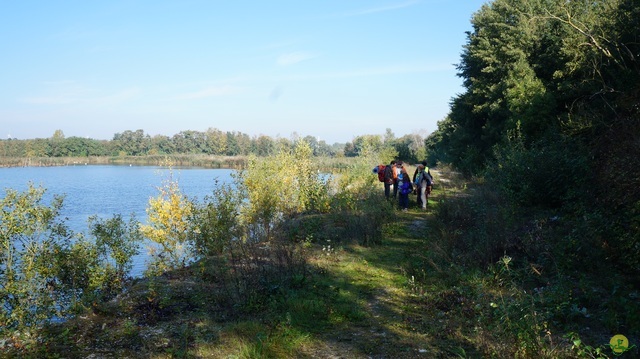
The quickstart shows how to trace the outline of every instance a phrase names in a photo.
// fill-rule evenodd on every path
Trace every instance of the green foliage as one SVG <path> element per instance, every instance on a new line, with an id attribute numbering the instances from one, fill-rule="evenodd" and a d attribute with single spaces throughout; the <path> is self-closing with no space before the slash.
<path id="1" fill-rule="evenodd" d="M 513 204 L 525 206 L 539 206 L 549 208 L 556 208 L 568 202 L 572 202 L 585 197 L 588 186 L 593 184 L 597 175 L 589 164 L 586 148 L 576 141 L 558 136 L 554 136 L 540 140 L 527 148 L 520 137 L 511 141 L 509 145 L 501 147 L 496 151 L 495 159 L 487 169 L 485 173 L 486 184 L 497 189 Z"/>
<path id="2" fill-rule="evenodd" d="M 413 163 L 420 162 L 426 158 L 426 152 L 424 144 L 424 140 L 422 136 L 416 133 L 409 134 L 394 140 L 390 145 L 396 151 L 395 156 L 390 158 Z M 384 162 L 388 164 L 391 160 Z M 387 153 L 384 157 L 388 157 Z M 384 152 L 378 151 L 382 154 Z"/>
<path id="3" fill-rule="evenodd" d="M 48 289 L 55 285 L 57 280 L 56 256 L 60 243 L 66 239 L 67 229 L 57 219 L 64 200 L 60 197 L 55 196 L 50 205 L 45 204 L 43 198 L 45 190 L 31 185 L 24 193 L 9 189 L 0 201 L 0 244 L 1 248 L 0 257 L 0 327 L 3 335 L 9 330 L 26 330 L 37 326 L 57 313 L 58 304 Z"/>
<path id="4" fill-rule="evenodd" d="M 94 242 L 70 231 L 58 217 L 63 205 L 63 198 L 55 195 L 50 201 L 44 197 L 46 189 L 31 185 L 23 192 L 8 189 L 0 202 L 0 269 L 0 336 L 12 336 L 14 345 L 19 347 L 31 340 L 37 340 L 38 330 L 53 318 L 66 318 L 82 305 L 110 299 L 124 288 L 123 283 L 130 267 L 131 257 L 135 252 L 137 236 L 137 223 L 132 220 L 127 228 L 121 218 L 117 216 L 107 222 L 92 217 L 92 232 L 96 237 Z"/>
<path id="5" fill-rule="evenodd" d="M 312 158 L 313 154 L 310 145 L 304 141 L 299 141 L 294 148 L 293 159 L 296 169 L 295 175 L 297 184 L 299 188 L 298 200 L 302 206 L 297 212 L 302 212 L 323 213 L 329 211 L 329 189 L 331 177 L 327 176 L 321 175 L 317 167 Z"/>
<path id="6" fill-rule="evenodd" d="M 466 91 L 453 99 L 449 116 L 439 123 L 438 129 L 426 142 L 430 163 L 449 163 L 467 176 L 483 174 L 483 186 L 473 188 L 472 196 L 459 199 L 447 198 L 438 207 L 437 216 L 444 224 L 440 230 L 442 237 L 432 255 L 436 266 L 460 262 L 473 268 L 482 268 L 506 254 L 521 261 L 520 274 L 509 282 L 529 291 L 533 288 L 544 294 L 530 301 L 544 322 L 563 329 L 582 330 L 571 325 L 614 331 L 623 327 L 634 333 L 637 306 L 626 301 L 636 292 L 617 283 L 637 283 L 639 256 L 637 228 L 640 197 L 637 182 L 639 171 L 637 135 L 640 123 L 638 115 L 640 64 L 637 57 L 640 7 L 636 1 L 622 0 L 575 2 L 536 0 L 495 0 L 482 7 L 472 18 L 473 31 L 469 33 L 459 68 Z M 577 355 L 597 357 L 601 353 L 583 343 L 575 346 Z M 507 307 L 504 311 L 513 319 L 513 313 L 534 311 Z M 636 308 L 613 310 L 614 305 Z M 533 343 L 525 332 L 522 341 Z M 521 321 L 527 326 L 535 327 L 535 322 Z M 522 306 L 526 296 L 514 303 Z"/>
<path id="7" fill-rule="evenodd" d="M 94 242 L 102 267 L 104 279 L 99 282 L 102 284 L 108 284 L 108 288 L 107 293 L 113 292 L 117 293 L 124 288 L 124 284 L 129 277 L 132 266 L 132 258 L 139 253 L 140 244 L 142 240 L 142 234 L 139 229 L 140 224 L 133 215 L 126 223 L 121 214 L 115 214 L 112 218 L 105 220 L 99 218 L 95 216 L 89 217 L 89 229 L 91 234 L 94 238 Z"/>
<path id="8" fill-rule="evenodd" d="M 239 216 L 242 200 L 234 186 L 229 184 L 221 184 L 217 180 L 212 194 L 206 197 L 202 203 L 195 203 L 192 215 L 190 221 L 194 224 L 193 231 L 190 235 L 196 254 L 203 256 L 209 256 L 219 254 L 223 252 L 224 248 L 228 246 L 231 241 L 242 238 L 243 228 Z"/>
<path id="9" fill-rule="evenodd" d="M 384 225 L 395 218 L 395 213 L 393 204 L 386 200 L 380 188 L 380 182 L 371 172 L 372 164 L 379 163 L 380 153 L 370 152 L 355 158 L 346 170 L 336 177 L 331 185 L 333 189 L 329 192 L 329 184 L 323 184 L 323 206 L 321 211 L 317 210 L 291 219 L 281 225 L 286 237 L 296 241 L 304 241 L 311 238 L 314 242 L 322 241 L 343 242 L 347 243 L 355 241 L 364 245 L 374 245 L 379 243 L 382 239 Z M 319 212 L 327 214 L 323 215 L 315 215 Z"/>
<path id="10" fill-rule="evenodd" d="M 594 347 L 590 345 L 585 344 L 580 338 L 579 334 L 573 332 L 567 334 L 566 338 L 570 340 L 572 344 L 571 350 L 580 358 L 606 359 L 611 358 L 606 354 L 607 350 L 604 347 L 604 345 L 598 347 Z"/>
<path id="11" fill-rule="evenodd" d="M 270 156 L 276 154 L 280 147 L 292 149 L 298 139 L 292 140 L 281 138 L 273 138 L 262 135 L 253 138 L 246 134 L 238 132 L 223 132 L 215 128 L 210 128 L 205 132 L 189 130 L 182 131 L 172 136 L 160 135 L 151 136 L 140 129 L 134 131 L 130 130 L 114 134 L 112 140 L 100 140 L 77 137 L 65 137 L 61 130 L 57 130 L 51 138 L 20 140 L 16 139 L 0 140 L 0 157 L 13 158 L 37 158 L 42 161 L 67 157 L 80 157 L 87 159 L 97 156 L 137 157 L 148 156 L 180 155 L 207 156 L 244 156 L 251 154 L 258 156 Z M 335 143 L 331 146 L 313 136 L 305 136 L 303 140 L 310 145 L 314 156 L 335 156 L 337 152 L 342 151 L 344 144 Z"/>
<path id="12" fill-rule="evenodd" d="M 151 273 L 159 274 L 168 270 L 183 267 L 193 258 L 189 245 L 189 233 L 193 233 L 192 224 L 189 220 L 193 212 L 193 203 L 181 192 L 177 182 L 170 179 L 164 182 L 163 186 L 158 188 L 159 196 L 150 200 L 147 209 L 148 223 L 139 227 L 144 237 L 152 241 L 154 245 L 148 247 L 152 260 L 147 271 Z"/>
<path id="13" fill-rule="evenodd" d="M 638 294 L 631 259 L 615 249 L 629 238 L 619 241 L 610 232 L 616 225 L 612 224 L 608 209 L 593 207 L 593 202 L 582 202 L 583 196 L 575 196 L 578 191 L 568 191 L 565 198 L 572 198 L 571 207 L 551 208 L 543 202 L 513 205 L 514 192 L 505 192 L 491 185 L 493 180 L 485 179 L 485 184 L 472 186 L 467 196 L 442 198 L 435 213 L 439 224 L 436 228 L 437 237 L 428 244 L 426 264 L 448 280 L 458 280 L 465 273 L 472 273 L 482 279 L 477 290 L 484 295 L 470 299 L 478 302 L 477 308 L 478 328 L 492 328 L 478 331 L 478 339 L 490 343 L 503 343 L 503 346 L 492 344 L 484 350 L 493 355 L 512 357 L 557 357 L 563 336 L 569 332 L 576 332 L 584 339 L 572 349 L 582 357 L 599 357 L 603 350 L 585 343 L 602 343 L 602 333 L 614 333 L 622 331 L 630 335 L 637 332 Z M 567 153 L 559 150 L 548 162 L 563 163 L 562 157 L 575 155 L 579 164 L 582 160 L 560 143 Z M 507 177 L 521 172 L 503 168 L 501 173 L 494 174 Z M 528 161 L 522 159 L 538 156 L 524 151 L 520 161 L 513 161 L 512 165 Z M 575 169 L 554 169 L 561 177 Z M 428 283 L 432 276 L 418 277 Z M 519 177 L 514 182 L 527 180 Z"/>
<path id="14" fill-rule="evenodd" d="M 318 212 L 327 211 L 329 206 L 328 187 L 328 181 L 315 169 L 311 159 L 312 154 L 309 145 L 303 141 L 298 141 L 292 152 L 284 148 L 275 156 L 264 158 L 249 157 L 247 169 L 240 172 L 237 182 L 238 186 L 248 201 L 243 210 L 245 221 L 250 227 L 249 235 L 253 240 L 266 239 L 272 238 L 272 230 L 283 220 L 305 212 Z"/>
<path id="15" fill-rule="evenodd" d="M 482 7 L 472 18 L 473 31 L 469 33 L 458 68 L 467 90 L 452 101 L 451 113 L 429 140 L 429 153 L 440 161 L 450 162 L 467 174 L 476 174 L 482 171 L 485 164 L 493 158 L 495 146 L 509 146 L 509 135 L 516 130 L 521 133 L 526 149 L 532 143 L 536 143 L 550 132 L 587 137 L 590 141 L 597 138 L 614 122 L 638 112 L 632 103 L 638 99 L 637 84 L 640 79 L 640 67 L 636 56 L 638 28 L 630 25 L 637 22 L 638 6 L 634 2 L 625 0 L 612 0 L 587 3 L 577 2 L 551 2 L 544 0 L 496 0 Z M 598 147 L 590 147 L 590 152 L 597 153 Z"/>
<path id="16" fill-rule="evenodd" d="M 435 213 L 441 238 L 438 252 L 440 256 L 441 265 L 446 266 L 453 262 L 466 267 L 481 268 L 495 262 L 509 249 L 514 247 L 516 243 L 510 242 L 512 234 L 515 230 L 512 217 L 513 209 L 499 196 L 487 189 L 477 188 L 477 196 L 461 197 L 448 197 L 442 198 L 436 209 Z"/>

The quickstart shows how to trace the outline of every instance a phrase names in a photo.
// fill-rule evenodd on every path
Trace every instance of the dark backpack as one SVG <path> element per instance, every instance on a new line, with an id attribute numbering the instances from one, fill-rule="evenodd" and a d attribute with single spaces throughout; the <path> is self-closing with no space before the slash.
<path id="1" fill-rule="evenodd" d="M 426 171 L 425 170 L 422 174 L 422 181 L 425 181 L 427 185 L 428 186 L 432 186 L 433 182 L 433 179 L 431 175 Z"/>

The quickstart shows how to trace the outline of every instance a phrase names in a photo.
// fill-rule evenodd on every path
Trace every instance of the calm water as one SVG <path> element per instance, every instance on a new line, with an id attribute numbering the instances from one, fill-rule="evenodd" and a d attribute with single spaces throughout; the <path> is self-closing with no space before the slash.
<path id="1" fill-rule="evenodd" d="M 29 182 L 47 189 L 47 198 L 51 198 L 54 194 L 65 195 L 62 218 L 68 218 L 67 224 L 74 232 L 86 232 L 88 216 L 96 215 L 104 219 L 110 218 L 115 214 L 121 214 L 126 221 L 132 212 L 140 222 L 146 222 L 145 210 L 150 198 L 158 196 L 158 187 L 171 176 L 177 181 L 182 192 L 190 198 L 202 199 L 213 192 L 216 178 L 220 183 L 229 183 L 234 170 L 221 169 L 182 168 L 170 171 L 165 168 L 150 166 L 87 166 L 80 165 L 60 167 L 30 167 L 0 168 L 0 197 L 3 197 L 7 188 L 21 191 L 27 188 Z M 133 274 L 138 275 L 142 273 L 147 257 L 144 253 L 135 258 Z M 147 252 L 144 247 L 141 252 Z"/>

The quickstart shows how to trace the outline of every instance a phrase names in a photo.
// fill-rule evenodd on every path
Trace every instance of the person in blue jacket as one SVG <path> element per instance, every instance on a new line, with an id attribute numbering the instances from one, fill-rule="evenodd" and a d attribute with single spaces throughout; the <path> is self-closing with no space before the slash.
<path id="1" fill-rule="evenodd" d="M 396 165 L 399 170 L 398 175 L 398 185 L 399 205 L 402 211 L 407 211 L 409 204 L 409 194 L 413 192 L 413 186 L 411 178 L 408 174 L 404 165 L 402 161 L 398 161 Z"/>

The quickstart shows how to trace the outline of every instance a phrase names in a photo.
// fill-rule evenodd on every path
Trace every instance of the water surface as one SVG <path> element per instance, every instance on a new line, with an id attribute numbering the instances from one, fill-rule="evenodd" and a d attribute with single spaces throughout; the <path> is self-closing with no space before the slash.
<path id="1" fill-rule="evenodd" d="M 236 170 L 222 169 L 182 168 L 170 170 L 162 167 L 150 166 L 76 165 L 78 166 L 46 167 L 26 167 L 0 168 L 0 197 L 4 196 L 7 188 L 21 191 L 25 190 L 30 182 L 47 190 L 45 198 L 49 199 L 54 195 L 65 195 L 63 208 L 61 214 L 68 226 L 75 232 L 86 232 L 88 218 L 94 214 L 106 220 L 116 214 L 121 214 L 127 222 L 132 212 L 140 222 L 146 223 L 146 210 L 149 199 L 158 196 L 158 187 L 171 178 L 177 182 L 182 192 L 190 198 L 201 200 L 207 195 L 212 194 L 217 179 L 220 183 L 228 183 L 232 180 L 231 175 Z M 144 253 L 135 259 L 133 274 L 138 276 L 143 270 L 147 257 Z"/>

